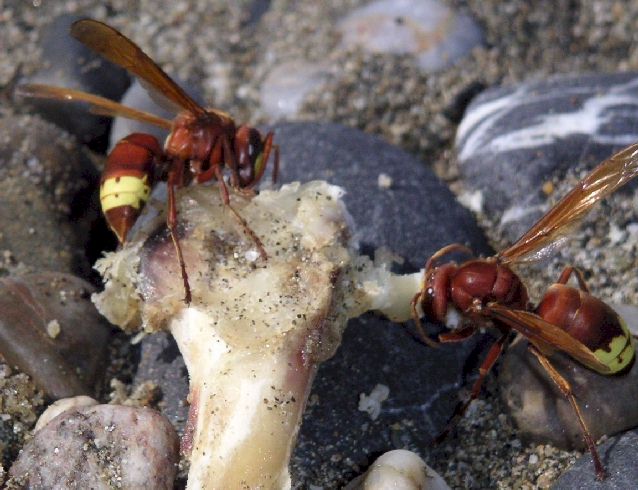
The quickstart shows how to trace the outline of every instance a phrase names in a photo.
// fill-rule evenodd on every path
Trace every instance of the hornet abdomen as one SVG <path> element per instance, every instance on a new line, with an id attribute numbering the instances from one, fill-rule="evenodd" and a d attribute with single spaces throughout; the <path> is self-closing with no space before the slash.
<path id="1" fill-rule="evenodd" d="M 120 243 L 124 243 L 128 233 L 135 222 L 150 195 L 155 164 L 162 158 L 163 153 L 160 145 L 156 138 L 148 134 L 134 133 L 119 141 L 110 153 L 101 179 L 100 190 L 100 198 L 102 210 L 109 226 L 116 235 Z"/>
<path id="2" fill-rule="evenodd" d="M 635 357 L 635 348 L 633 338 L 622 318 L 609 306 L 604 302 L 585 292 L 562 284 L 553 284 L 548 290 L 535 312 L 545 320 L 563 329 L 590 349 L 599 360 L 611 369 L 612 374 L 621 372 L 631 365 Z"/>

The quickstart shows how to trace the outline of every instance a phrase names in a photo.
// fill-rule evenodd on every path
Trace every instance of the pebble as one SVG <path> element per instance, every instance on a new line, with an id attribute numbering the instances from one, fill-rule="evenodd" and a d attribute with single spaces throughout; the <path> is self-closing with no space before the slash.
<path id="1" fill-rule="evenodd" d="M 414 452 L 399 449 L 387 452 L 377 458 L 366 473 L 346 486 L 343 490 L 385 490 L 389 489 L 400 490 L 450 490 L 450 488 L 440 476 L 431 468 Z"/>
<path id="2" fill-rule="evenodd" d="M 518 428 L 521 437 L 534 442 L 550 443 L 561 448 L 585 448 L 581 430 L 570 404 L 557 388 L 532 354 L 527 351 L 527 341 L 522 341 L 511 345 L 503 359 L 499 379 L 503 399 Z M 551 358 L 552 365 L 565 377 L 572 387 L 594 441 L 605 435 L 612 435 L 638 426 L 638 408 L 635 403 L 638 398 L 638 362 L 626 374 L 603 376 L 588 369 L 564 355 L 555 354 Z"/>
<path id="3" fill-rule="evenodd" d="M 34 428 L 34 432 L 36 432 L 44 427 L 56 417 L 61 414 L 69 410 L 82 407 L 87 407 L 97 405 L 100 403 L 89 396 L 81 395 L 57 400 L 46 409 L 39 417 Z"/>
<path id="4" fill-rule="evenodd" d="M 44 272 L 39 274 L 0 278 L 0 354 L 8 364 L 31 376 L 37 386 L 53 399 L 85 394 L 94 395 L 99 381 L 104 372 L 110 328 L 108 324 L 99 314 L 89 299 L 95 288 L 82 279 L 64 273 Z M 60 333 L 54 339 L 47 333 L 47 326 L 52 320 L 60 324 Z"/>
<path id="5" fill-rule="evenodd" d="M 435 0 L 377 0 L 354 10 L 338 22 L 337 28 L 342 38 L 342 44 L 345 49 L 359 48 L 375 53 L 407 54 L 414 55 L 420 68 L 426 71 L 436 71 L 449 67 L 467 55 L 474 48 L 483 44 L 483 33 L 474 19 L 463 13 L 450 9 L 442 2 Z"/>
<path id="6" fill-rule="evenodd" d="M 486 193 L 490 199 L 484 199 L 483 212 L 499 221 L 505 237 L 512 241 L 529 228 L 545 210 L 546 195 L 543 191 L 548 181 L 563 179 L 567 170 L 582 162 L 590 168 L 624 147 L 638 140 L 638 73 L 568 75 L 483 91 L 469 106 L 458 129 L 456 140 L 460 169 L 466 191 Z"/>
<path id="7" fill-rule="evenodd" d="M 297 59 L 279 63 L 269 72 L 261 85 L 260 92 L 260 99 L 261 109 L 270 120 L 293 119 L 298 113 L 306 96 L 311 92 L 317 90 L 323 85 L 329 74 L 329 66 L 324 62 L 311 63 L 302 59 Z"/>
<path id="8" fill-rule="evenodd" d="M 179 440 L 171 424 L 157 412 L 149 409 L 110 405 L 98 405 L 71 409 L 53 419 L 36 433 L 31 441 L 27 443 L 9 471 L 8 486 L 15 485 L 19 488 L 49 488 L 53 489 L 74 488 L 109 489 L 114 488 L 135 488 L 172 489 L 177 467 L 179 448 Z"/>
<path id="9" fill-rule="evenodd" d="M 638 430 L 633 430 L 612 438 L 598 446 L 601 459 L 606 468 L 607 477 L 603 482 L 596 481 L 589 453 L 583 456 L 551 486 L 552 490 L 571 490 L 577 488 L 583 490 L 623 490 L 636 488 L 636 482 L 638 482 L 638 441 Z"/>
<path id="10" fill-rule="evenodd" d="M 36 117 L 28 116 L 6 116 L 0 118 L 0 232 L 0 275 L 30 271 L 52 270 L 75 273 L 86 276 L 92 269 L 86 254 L 91 238 L 91 228 L 99 213 L 97 198 L 98 172 L 88 155 L 68 133 Z"/>
<path id="11" fill-rule="evenodd" d="M 41 57 L 43 61 L 38 71 L 21 80 L 20 83 L 39 83 L 80 90 L 118 101 L 130 82 L 125 70 L 110 63 L 70 36 L 71 24 L 83 17 L 66 14 L 54 18 L 40 33 L 39 45 L 42 51 Z M 108 118 L 89 113 L 83 104 L 75 104 L 39 99 L 29 99 L 29 105 L 45 118 L 70 132 L 83 142 L 88 143 L 105 135 L 109 129 Z"/>

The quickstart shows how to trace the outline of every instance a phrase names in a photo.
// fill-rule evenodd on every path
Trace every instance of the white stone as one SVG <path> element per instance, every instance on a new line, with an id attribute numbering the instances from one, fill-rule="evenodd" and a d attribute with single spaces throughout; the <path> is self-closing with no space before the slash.
<path id="1" fill-rule="evenodd" d="M 441 2 L 433 0 L 378 0 L 353 11 L 338 23 L 337 27 L 342 37 L 342 44 L 346 49 L 360 48 L 373 53 L 410 54 L 416 56 L 419 66 L 426 71 L 436 71 L 448 67 L 461 58 L 482 42 L 482 32 L 476 23 L 468 16 L 450 9 Z"/>

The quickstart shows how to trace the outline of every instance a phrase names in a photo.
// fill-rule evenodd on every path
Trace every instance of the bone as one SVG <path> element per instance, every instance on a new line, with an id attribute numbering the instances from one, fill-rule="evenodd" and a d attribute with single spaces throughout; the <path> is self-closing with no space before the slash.
<path id="1" fill-rule="evenodd" d="M 105 279 L 105 290 L 93 298 L 100 311 L 113 323 L 130 332 L 169 330 L 175 338 L 189 370 L 191 408 L 181 449 L 191 456 L 188 488 L 291 488 L 288 464 L 317 365 L 335 353 L 348 319 L 375 309 L 398 321 L 410 318 L 410 300 L 420 286 L 421 274 L 394 276 L 385 262 L 376 263 L 358 254 L 351 220 L 341 199 L 344 190 L 318 181 L 304 184 L 290 184 L 277 191 L 264 191 L 252 198 L 232 194 L 231 203 L 263 243 L 269 259 L 260 259 L 255 243 L 220 200 L 217 186 L 194 186 L 181 191 L 178 197 L 178 235 L 185 259 L 193 300 L 188 306 L 183 303 L 184 291 L 173 245 L 164 225 L 164 201 L 161 196 L 150 202 L 145 215 L 132 232 L 132 241 L 123 249 L 102 259 L 96 266 Z"/>

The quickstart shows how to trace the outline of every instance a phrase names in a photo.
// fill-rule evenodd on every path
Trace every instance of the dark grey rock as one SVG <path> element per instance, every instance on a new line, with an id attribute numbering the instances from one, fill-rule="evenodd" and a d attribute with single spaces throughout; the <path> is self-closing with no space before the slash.
<path id="1" fill-rule="evenodd" d="M 161 332 L 146 337 L 141 341 L 140 360 L 133 381 L 133 385 L 139 385 L 149 380 L 157 383 L 161 390 L 161 399 L 158 407 L 162 412 L 181 433 L 187 420 L 189 405 L 187 401 L 188 391 L 188 374 L 184 360 L 180 353 L 176 343 L 172 336 L 167 333 Z"/>
<path id="2" fill-rule="evenodd" d="M 68 274 L 56 273 L 42 273 L 0 279 L 0 355 L 12 366 L 17 366 L 21 371 L 30 375 L 38 387 L 53 399 L 57 399 L 77 395 L 95 395 L 98 381 L 103 375 L 105 365 L 107 344 L 111 329 L 108 324 L 99 314 L 89 299 L 94 287 L 82 280 Z"/>
<path id="3" fill-rule="evenodd" d="M 150 409 L 111 405 L 99 405 L 68 410 L 55 418 L 37 432 L 32 440 L 25 446 L 9 472 L 10 480 L 7 485 L 15 484 L 19 488 L 89 488 L 95 489 L 134 488 L 172 489 L 179 457 L 179 441 L 174 429 L 168 421 L 157 412 Z"/>
<path id="4" fill-rule="evenodd" d="M 456 143 L 462 176 L 467 190 L 484 192 L 484 210 L 487 215 L 501 218 L 508 211 L 509 219 L 503 224 L 507 239 L 514 240 L 542 214 L 541 205 L 547 200 L 542 191 L 542 184 L 553 179 L 561 179 L 567 170 L 579 164 L 591 168 L 618 150 L 638 140 L 638 74 L 634 73 L 562 76 L 538 82 L 530 82 L 510 87 L 491 89 L 484 92 L 471 103 L 459 127 Z"/>
<path id="5" fill-rule="evenodd" d="M 504 357 L 499 378 L 502 397 L 518 427 L 521 438 L 536 442 L 549 443 L 562 448 L 585 448 L 582 432 L 569 402 L 561 393 L 534 356 L 527 351 L 527 340 L 512 345 Z M 611 376 L 603 376 L 588 369 L 564 355 L 555 354 L 551 358 L 552 364 L 567 380 L 573 388 L 576 398 L 592 436 L 596 440 L 605 435 L 612 435 L 638 426 L 638 362 L 628 373 Z"/>
<path id="6" fill-rule="evenodd" d="M 0 117 L 0 249 L 3 253 L 3 259 L 0 263 L 0 276 L 10 273 L 19 273 L 25 270 L 33 271 L 52 270 L 75 273 L 85 277 L 91 271 L 91 265 L 86 255 L 86 249 L 91 237 L 91 229 L 100 212 L 97 196 L 99 174 L 88 155 L 69 134 L 37 117 L 17 116 Z"/>
<path id="7" fill-rule="evenodd" d="M 444 183 L 440 182 L 426 164 L 377 137 L 349 128 L 335 124 L 307 123 L 284 123 L 274 127 L 276 144 L 280 146 L 281 156 L 280 181 L 284 182 L 323 179 L 346 188 L 345 202 L 354 219 L 362 250 L 369 252 L 383 245 L 406 259 L 404 270 L 413 271 L 422 268 L 429 257 L 441 247 L 453 242 L 465 243 L 478 254 L 492 254 L 470 211 L 460 205 Z M 391 179 L 389 189 L 379 185 L 379 178 L 383 173 Z"/>
<path id="8" fill-rule="evenodd" d="M 478 347 L 474 341 L 434 350 L 426 348 L 407 335 L 405 328 L 369 314 L 348 323 L 341 346 L 334 357 L 320 366 L 292 460 L 293 481 L 297 487 L 306 488 L 312 484 L 334 489 L 363 471 L 380 453 L 397 448 L 411 448 L 423 455 L 427 454 L 433 438 L 442 428 L 453 411 L 460 385 L 465 382 L 464 367 L 473 375 L 475 366 L 465 364 L 470 352 Z M 362 250 L 368 253 L 383 245 L 406 259 L 401 269 L 410 272 L 422 268 L 427 258 L 442 246 L 454 242 L 465 242 L 478 253 L 489 254 L 489 250 L 470 213 L 458 204 L 448 188 L 420 161 L 378 138 L 346 127 L 330 124 L 290 124 L 275 126 L 275 142 L 281 146 L 281 181 L 323 179 L 346 188 L 345 202 L 356 223 Z M 359 393 L 369 394 L 378 382 L 390 388 L 389 398 L 383 403 L 379 418 L 373 421 L 368 414 L 358 410 Z M 378 185 L 381 172 L 391 178 L 389 189 Z"/>
<path id="9" fill-rule="evenodd" d="M 342 343 L 335 356 L 321 365 L 313 386 L 292 460 L 292 472 L 295 488 L 308 488 L 310 484 L 331 488 L 338 488 L 366 470 L 376 457 L 389 450 L 400 448 L 412 449 L 426 458 L 433 445 L 433 438 L 440 433 L 452 413 L 462 386 L 468 384 L 477 370 L 475 355 L 480 348 L 474 340 L 433 350 L 420 345 L 406 334 L 405 328 L 372 315 L 366 315 L 350 322 L 344 333 Z M 367 396 L 379 382 L 389 387 L 389 398 L 382 403 L 379 417 L 373 421 L 367 413 L 358 410 L 359 395 L 364 392 Z"/>
<path id="10" fill-rule="evenodd" d="M 587 454 L 582 457 L 551 486 L 552 490 L 570 490 L 574 489 L 589 490 L 624 490 L 636 488 L 638 480 L 638 430 L 633 430 L 611 439 L 600 445 L 598 449 L 603 463 L 606 467 L 607 477 L 603 482 L 596 481 L 590 456 Z"/>
<path id="11" fill-rule="evenodd" d="M 80 90 L 118 101 L 131 81 L 125 70 L 109 62 L 86 47 L 70 35 L 71 24 L 82 17 L 67 14 L 55 18 L 40 34 L 40 46 L 42 50 L 42 69 L 20 82 L 27 83 L 41 83 Z M 82 141 L 87 143 L 107 133 L 110 119 L 90 113 L 80 104 L 75 104 L 45 100 L 30 99 L 30 104 L 45 118 L 74 134 Z"/>

